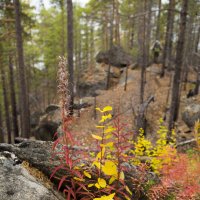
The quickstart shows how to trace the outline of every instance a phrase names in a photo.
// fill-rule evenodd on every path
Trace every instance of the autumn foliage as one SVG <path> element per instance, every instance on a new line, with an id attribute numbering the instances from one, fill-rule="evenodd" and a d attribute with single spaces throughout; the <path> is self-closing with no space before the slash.
<path id="1" fill-rule="evenodd" d="M 195 200 L 200 198 L 200 168 L 199 133 L 200 122 L 196 123 L 194 132 L 198 148 L 194 150 L 189 154 L 178 153 L 176 149 L 176 134 L 174 130 L 170 139 L 167 136 L 168 130 L 163 124 L 162 118 L 159 122 L 160 126 L 157 132 L 157 140 L 153 142 L 146 138 L 142 129 L 140 129 L 139 134 L 134 142 L 131 138 L 133 134 L 126 131 L 126 124 L 122 122 L 120 116 L 116 115 L 114 119 L 112 117 L 112 106 L 107 106 L 102 109 L 96 108 L 100 115 L 99 123 L 96 126 L 97 132 L 90 135 L 96 145 L 96 149 L 88 149 L 87 151 L 83 149 L 75 148 L 76 144 L 80 145 L 73 139 L 72 135 L 68 129 L 68 127 L 71 122 L 66 110 L 68 105 L 67 98 L 68 93 L 65 89 L 67 77 L 66 72 L 63 67 L 66 65 L 66 60 L 60 59 L 59 82 L 59 93 L 61 97 L 62 119 L 63 119 L 62 132 L 58 138 L 54 143 L 53 148 L 52 159 L 59 158 L 60 162 L 52 172 L 51 178 L 57 178 L 59 181 L 58 189 L 64 192 L 67 200 L 117 200 L 121 199 L 130 200 L 145 199 L 156 200 L 169 199 L 180 200 Z M 150 173 L 154 175 L 153 179 L 149 178 Z"/>

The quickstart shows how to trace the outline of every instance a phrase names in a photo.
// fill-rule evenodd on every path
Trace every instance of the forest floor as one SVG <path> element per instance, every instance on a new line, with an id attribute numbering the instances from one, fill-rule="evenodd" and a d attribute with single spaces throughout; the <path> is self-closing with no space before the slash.
<path id="1" fill-rule="evenodd" d="M 119 113 L 122 122 L 124 122 L 128 125 L 126 130 L 134 134 L 134 126 L 135 114 L 137 111 L 139 105 L 139 101 L 140 79 L 141 70 L 137 69 L 133 70 L 130 69 L 128 72 L 128 82 L 127 89 L 128 90 L 124 91 L 124 81 L 120 80 L 118 85 L 113 87 L 108 90 L 99 91 L 100 95 L 96 99 L 96 107 L 102 108 L 106 106 L 113 106 L 113 116 Z M 149 96 L 154 95 L 155 101 L 149 104 L 146 114 L 148 124 L 147 137 L 153 139 L 156 134 L 154 134 L 158 128 L 159 122 L 158 124 L 159 119 L 164 117 L 165 113 L 168 118 L 168 113 L 167 111 L 169 107 L 170 97 L 170 90 L 172 82 L 172 77 L 171 73 L 167 72 L 164 78 L 160 78 L 159 73 L 161 69 L 161 65 L 151 65 L 147 70 L 146 74 L 145 95 L 145 101 Z M 81 117 L 75 119 L 71 127 L 73 134 L 82 144 L 87 146 L 92 144 L 93 139 L 90 134 L 97 132 L 96 126 L 98 123 L 100 112 L 99 114 L 97 110 L 97 118 L 95 121 L 95 112 L 94 105 L 81 111 Z M 189 131 L 189 129 L 181 119 L 182 108 L 186 105 L 188 101 L 186 97 L 188 90 L 195 86 L 188 83 L 185 90 L 182 89 L 181 94 L 181 102 L 180 115 L 179 119 L 177 123 L 177 128 L 176 132 L 180 133 L 178 139 L 180 141 L 192 138 L 192 133 L 185 133 Z M 89 103 L 94 104 L 94 98 L 85 98 Z M 189 79 L 194 80 L 194 73 L 189 74 Z M 200 102 L 200 95 L 196 97 Z M 165 122 L 167 125 L 167 120 Z"/>

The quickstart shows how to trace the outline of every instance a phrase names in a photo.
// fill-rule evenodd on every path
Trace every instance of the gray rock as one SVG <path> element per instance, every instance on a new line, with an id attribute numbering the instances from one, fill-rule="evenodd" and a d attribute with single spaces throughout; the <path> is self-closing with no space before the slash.
<path id="1" fill-rule="evenodd" d="M 39 124 L 40 116 L 42 116 L 42 113 L 37 111 L 38 112 L 33 112 L 35 113 L 31 114 L 30 118 L 30 122 L 31 128 L 34 128 Z"/>
<path id="2" fill-rule="evenodd" d="M 64 200 L 65 199 L 61 196 L 55 191 L 50 190 L 40 183 L 31 175 L 29 173 L 21 164 L 16 164 L 16 157 L 13 155 L 15 154 L 2 152 L 0 154 L 0 199 L 3 200 L 28 200 L 32 199 L 33 200 L 59 200 L 63 199 Z"/>
<path id="3" fill-rule="evenodd" d="M 194 127 L 195 122 L 198 120 L 200 120 L 200 104 L 198 103 L 192 103 L 188 105 L 187 105 L 184 109 L 182 113 L 182 119 L 186 124 L 187 126 L 191 128 Z"/>
<path id="4" fill-rule="evenodd" d="M 53 111 L 57 110 L 61 107 L 58 105 L 54 104 L 50 104 L 50 106 L 49 104 L 45 110 L 45 113 L 49 113 Z"/>
<path id="5" fill-rule="evenodd" d="M 109 64 L 116 67 L 121 68 L 131 65 L 133 63 L 132 56 L 130 54 L 126 53 L 122 47 L 118 46 L 113 46 L 110 50 L 106 51 L 101 51 L 97 54 L 96 58 L 96 62 L 98 63 L 102 63 Z"/>
<path id="6" fill-rule="evenodd" d="M 49 105 L 46 110 L 44 115 L 40 116 L 39 124 L 38 125 L 34 130 L 34 135 L 37 140 L 48 141 L 53 141 L 54 135 L 57 131 L 58 128 L 61 123 L 61 116 L 60 107 L 56 105 Z"/>

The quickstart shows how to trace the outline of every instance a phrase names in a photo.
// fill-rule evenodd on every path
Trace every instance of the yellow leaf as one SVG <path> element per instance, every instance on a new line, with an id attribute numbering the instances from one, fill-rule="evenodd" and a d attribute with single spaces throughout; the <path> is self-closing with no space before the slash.
<path id="1" fill-rule="evenodd" d="M 108 135 L 107 136 L 106 134 L 105 139 L 109 139 L 113 136 L 110 134 Z"/>
<path id="2" fill-rule="evenodd" d="M 92 134 L 92 136 L 93 138 L 98 140 L 102 140 L 102 137 L 101 137 L 97 135 Z"/>
<path id="3" fill-rule="evenodd" d="M 111 119 L 112 117 L 112 115 L 110 114 L 106 115 L 103 115 L 100 121 L 98 122 L 102 123 L 100 122 L 104 122 L 108 119 Z"/>
<path id="4" fill-rule="evenodd" d="M 102 155 L 102 154 L 103 153 L 99 152 L 96 157 L 96 159 L 101 159 Z"/>
<path id="5" fill-rule="evenodd" d="M 111 106 L 107 106 L 102 109 L 104 110 L 99 109 L 101 108 L 97 108 L 95 109 L 103 113 L 108 111 L 112 111 L 112 107 Z"/>
<path id="6" fill-rule="evenodd" d="M 100 168 L 100 164 L 101 166 L 100 162 L 96 161 L 94 161 L 92 165 L 92 166 L 95 165 L 99 170 Z"/>
<path id="7" fill-rule="evenodd" d="M 105 165 L 103 166 L 102 167 L 102 171 L 107 175 L 112 175 L 110 176 L 115 175 L 118 173 L 117 168 L 117 167 L 114 162 L 107 160 L 109 161 L 105 161 Z"/>
<path id="8" fill-rule="evenodd" d="M 121 171 L 120 174 L 119 179 L 124 180 L 125 176 L 123 171 Z"/>
<path id="9" fill-rule="evenodd" d="M 101 147 L 112 147 L 113 146 L 113 142 L 110 142 L 106 144 L 100 144 Z"/>
<path id="10" fill-rule="evenodd" d="M 79 177 L 74 177 L 73 179 L 78 181 L 83 182 L 85 181 L 85 179 L 77 178 Z"/>
<path id="11" fill-rule="evenodd" d="M 111 184 L 117 179 L 113 176 L 112 176 L 109 181 L 109 184 Z"/>
<path id="12" fill-rule="evenodd" d="M 132 193 L 128 187 L 129 186 L 125 186 L 126 191 L 131 195 L 132 195 Z"/>
<path id="13" fill-rule="evenodd" d="M 89 184 L 88 186 L 89 188 L 94 186 L 94 184 Z"/>
<path id="14" fill-rule="evenodd" d="M 80 167 L 76 166 L 75 165 L 74 170 L 80 170 Z"/>
<path id="15" fill-rule="evenodd" d="M 105 128 L 105 126 L 96 126 L 96 128 Z"/>
<path id="16" fill-rule="evenodd" d="M 129 197 L 125 196 L 126 200 L 131 200 Z"/>
<path id="17" fill-rule="evenodd" d="M 109 126 L 105 131 L 105 133 L 109 133 L 115 131 L 117 129 L 111 126 Z"/>
<path id="18" fill-rule="evenodd" d="M 88 172 L 84 171 L 84 175 L 89 178 L 91 178 L 91 176 Z"/>
<path id="19" fill-rule="evenodd" d="M 103 108 L 103 112 L 112 111 L 112 107 L 111 106 L 107 106 Z"/>
<path id="20" fill-rule="evenodd" d="M 104 157 L 105 151 L 105 147 L 104 147 L 100 150 L 102 151 L 98 153 L 96 157 L 98 159 L 100 159 Z"/>
<path id="21" fill-rule="evenodd" d="M 97 182 L 95 185 L 96 188 L 100 189 L 100 186 Z"/>
<path id="22" fill-rule="evenodd" d="M 113 147 L 114 142 L 113 144 L 113 142 L 110 142 L 105 145 L 108 147 Z"/>
<path id="23" fill-rule="evenodd" d="M 97 108 L 95 109 L 101 112 L 102 112 L 104 111 L 99 108 Z"/>
<path id="24" fill-rule="evenodd" d="M 113 200 L 113 199 L 115 195 L 115 193 L 111 194 L 107 196 L 105 196 L 105 195 L 99 198 L 95 198 L 92 200 Z"/>
<path id="25" fill-rule="evenodd" d="M 91 152 L 89 153 L 91 157 L 95 157 L 95 152 Z"/>
<path id="26" fill-rule="evenodd" d="M 98 178 L 98 183 L 101 188 L 105 188 L 106 186 L 107 185 L 105 180 L 101 178 Z"/>

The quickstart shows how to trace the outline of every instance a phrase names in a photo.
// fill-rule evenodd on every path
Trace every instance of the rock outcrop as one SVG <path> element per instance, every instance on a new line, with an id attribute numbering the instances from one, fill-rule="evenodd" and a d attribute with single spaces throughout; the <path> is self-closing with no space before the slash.
<path id="1" fill-rule="evenodd" d="M 193 128 L 196 121 L 199 120 L 200 120 L 200 104 L 196 102 L 197 103 L 192 103 L 186 106 L 183 110 L 182 115 L 182 119 L 186 124 L 189 128 Z"/>
<path id="2" fill-rule="evenodd" d="M 114 66 L 115 67 L 122 68 L 131 65 L 133 63 L 132 56 L 124 51 L 124 49 L 120 46 L 113 46 L 112 48 L 107 51 L 101 51 L 97 54 L 96 58 L 96 62 L 99 63 L 103 63 Z"/>
<path id="3" fill-rule="evenodd" d="M 44 114 L 40 116 L 40 118 L 39 122 L 37 126 L 34 130 L 34 135 L 37 140 L 48 141 L 53 141 L 54 135 L 57 131 L 58 128 L 61 123 L 61 119 L 60 108 L 58 105 L 49 105 L 46 109 Z"/>
<path id="4" fill-rule="evenodd" d="M 13 153 L 7 152 L 0 152 L 0 199 L 3 200 L 31 200 L 29 199 L 38 200 L 64 200 L 64 198 L 59 194 L 55 191 L 47 188 L 34 177 L 26 170 Z"/>

